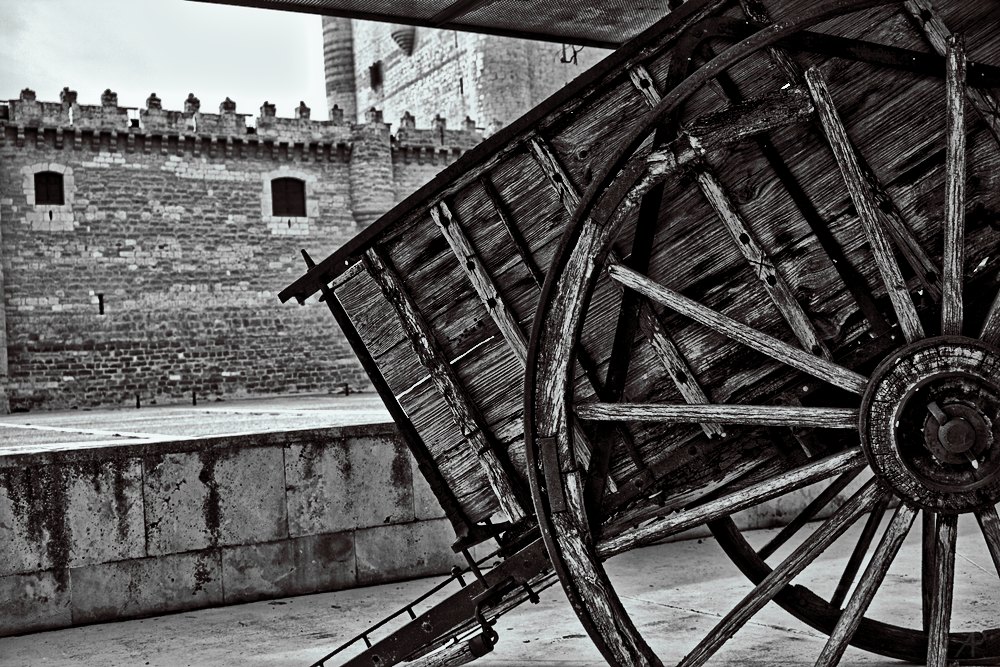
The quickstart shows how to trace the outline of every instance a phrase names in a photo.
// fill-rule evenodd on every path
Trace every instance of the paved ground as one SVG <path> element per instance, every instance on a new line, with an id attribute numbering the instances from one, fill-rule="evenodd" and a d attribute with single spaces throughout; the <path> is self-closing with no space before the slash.
<path id="1" fill-rule="evenodd" d="M 175 440 L 201 436 L 268 432 L 385 422 L 392 421 L 380 400 L 374 392 L 348 396 L 312 395 L 202 403 L 198 405 L 145 406 L 141 408 L 78 410 L 22 413 L 0 416 L 0 455 L 81 446 Z"/>
<path id="2" fill-rule="evenodd" d="M 69 629 L 0 640 L 0 667 L 27 666 L 214 666 L 269 667 L 281 665 L 304 666 L 430 587 L 435 580 L 424 580 L 171 615 L 157 618 Z M 750 587 L 711 539 L 671 543 L 632 552 L 613 560 L 609 567 L 620 594 L 666 664 L 676 663 Z M 487 667 L 516 665 L 584 667 L 603 663 L 568 607 L 559 586 L 543 591 L 541 605 L 524 605 L 501 619 L 497 626 L 501 638 L 495 652 L 475 664 Z M 749 666 L 812 665 L 825 639 L 771 604 L 734 637 L 710 664 Z M 974 521 L 962 521 L 958 545 L 956 602 L 952 629 L 981 629 L 1000 626 L 1000 582 Z M 915 627 L 919 614 L 919 530 L 913 530 L 870 611 L 873 617 Z M 857 526 L 804 572 L 802 581 L 826 596 L 831 592 L 857 536 Z M 903 664 L 851 649 L 842 665 L 898 665 Z M 754 531 L 749 537 L 759 547 L 772 531 Z"/>

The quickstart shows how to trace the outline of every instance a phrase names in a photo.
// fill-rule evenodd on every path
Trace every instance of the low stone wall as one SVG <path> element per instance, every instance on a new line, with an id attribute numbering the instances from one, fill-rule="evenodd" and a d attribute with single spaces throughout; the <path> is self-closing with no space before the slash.
<path id="1" fill-rule="evenodd" d="M 449 549 L 455 534 L 391 423 L 254 435 L 228 436 L 130 445 L 114 444 L 47 450 L 41 453 L 0 456 L 0 636 L 357 586 L 441 573 L 463 561 Z"/>

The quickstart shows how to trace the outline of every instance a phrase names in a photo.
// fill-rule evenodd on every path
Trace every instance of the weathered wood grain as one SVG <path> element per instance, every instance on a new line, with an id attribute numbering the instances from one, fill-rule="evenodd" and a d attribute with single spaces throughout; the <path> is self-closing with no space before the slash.
<path id="1" fill-rule="evenodd" d="M 885 492 L 872 480 L 825 521 L 748 595 L 744 597 L 700 643 L 679 663 L 679 667 L 696 667 L 703 664 L 737 631 L 742 627 L 786 585 L 827 548 L 862 515 L 870 510 Z"/>
<path id="2" fill-rule="evenodd" d="M 619 553 L 652 543 L 682 531 L 759 504 L 765 501 L 791 491 L 865 465 L 864 455 L 858 447 L 771 477 L 765 481 L 665 517 L 658 518 L 631 530 L 609 536 L 598 541 L 598 549 L 603 559 Z"/>
<path id="3" fill-rule="evenodd" d="M 706 404 L 710 401 L 672 339 L 670 337 L 654 309 L 647 301 L 640 306 L 639 321 L 640 329 L 666 371 L 685 400 L 692 404 Z M 725 431 L 717 424 L 701 422 L 700 426 L 708 437 L 725 437 Z"/>
<path id="4" fill-rule="evenodd" d="M 921 607 L 923 630 L 928 631 L 930 627 L 931 610 L 934 595 L 936 570 L 935 561 L 935 545 L 937 537 L 937 525 L 936 514 L 930 510 L 924 509 L 921 514 L 921 570 L 920 574 L 921 584 Z"/>
<path id="5" fill-rule="evenodd" d="M 867 378 L 855 372 L 804 352 L 766 334 L 711 309 L 624 267 L 609 267 L 609 273 L 615 280 L 645 295 L 649 298 L 785 364 L 854 393 L 862 394 L 867 383 Z"/>
<path id="6" fill-rule="evenodd" d="M 830 352 L 817 333 L 811 321 L 797 301 L 790 288 L 770 257 L 763 249 L 718 178 L 708 166 L 697 169 L 696 176 L 700 189 L 726 228 L 774 303 L 805 350 L 829 360 Z"/>
<path id="7" fill-rule="evenodd" d="M 468 400 L 460 382 L 441 351 L 423 317 L 413 304 L 402 281 L 378 250 L 372 248 L 365 253 L 364 260 L 367 272 L 380 287 L 385 297 L 393 306 L 415 352 L 431 377 L 442 399 L 447 405 L 453 418 L 467 440 L 469 447 L 476 453 L 490 486 L 493 490 L 501 507 L 512 521 L 517 521 L 525 517 L 526 513 L 515 489 L 511 472 L 498 456 L 496 444 L 490 440 L 485 426 L 478 415 L 478 408 Z"/>
<path id="8" fill-rule="evenodd" d="M 965 105 L 966 93 L 966 59 L 964 41 L 958 36 L 953 36 L 949 39 L 946 62 L 946 141 L 944 227 L 944 249 L 941 330 L 943 335 L 958 335 L 962 333 L 963 315 L 964 257 L 966 157 Z"/>
<path id="9" fill-rule="evenodd" d="M 990 554 L 999 576 L 1000 574 L 1000 516 L 998 516 L 996 507 L 982 509 L 976 513 L 976 517 L 984 536 Z"/>
<path id="10" fill-rule="evenodd" d="M 902 502 L 897 509 L 856 588 L 816 662 L 816 667 L 832 667 L 838 664 L 855 632 L 905 539 L 917 513 L 915 509 Z M 874 510 L 871 516 L 877 516 Z M 877 514 L 881 519 L 881 511 Z"/>
<path id="11" fill-rule="evenodd" d="M 756 405 L 673 405 L 638 403 L 586 403 L 575 406 L 576 415 L 581 419 L 597 421 L 645 421 L 669 423 L 701 423 L 705 421 L 721 424 L 736 424 L 764 426 L 787 426 L 821 428 L 857 429 L 858 410 L 846 408 L 823 408 Z"/>
<path id="12" fill-rule="evenodd" d="M 958 514 L 938 514 L 935 547 L 935 573 L 928 642 L 927 667 L 948 667 L 948 636 L 950 629 L 954 587 L 955 559 Z"/>
<path id="13" fill-rule="evenodd" d="M 909 343 L 924 337 L 923 328 L 891 248 L 884 234 L 873 199 L 867 188 L 852 145 L 821 73 L 814 67 L 805 72 L 807 83 L 828 140 L 859 216 L 874 259 L 899 320 L 901 330 Z"/>
<path id="14" fill-rule="evenodd" d="M 703 193 L 730 232 L 746 258 L 762 281 L 763 285 L 806 349 L 829 358 L 829 351 L 819 338 L 812 324 L 767 255 L 753 237 L 719 180 L 705 162 L 698 166 L 697 177 Z M 640 327 L 687 403 L 709 403 L 706 396 L 650 305 L 644 301 L 640 310 Z M 655 107 L 662 98 L 646 67 L 638 65 L 630 69 L 630 78 L 651 107 Z M 701 422 L 701 426 L 709 437 L 726 435 L 716 424 Z M 608 263 L 620 263 L 612 254 Z"/>
<path id="15" fill-rule="evenodd" d="M 948 50 L 948 41 L 954 34 L 944 22 L 940 14 L 929 0 L 906 0 L 903 4 L 913 17 L 934 49 L 940 55 L 945 56 Z M 966 91 L 973 107 L 989 128 L 992 135 L 996 142 L 1000 145 L 1000 100 L 992 93 L 982 89 L 972 88 Z"/>
<path id="16" fill-rule="evenodd" d="M 479 521 L 494 514 L 498 508 L 496 497 L 489 486 L 477 457 L 470 453 L 466 442 L 436 390 L 429 376 L 407 340 L 395 311 L 365 270 L 338 290 L 337 295 L 379 366 L 387 382 L 427 446 L 436 465 L 471 520 Z"/>
<path id="17" fill-rule="evenodd" d="M 577 595 L 587 606 L 587 618 L 597 626 L 597 634 L 606 641 L 601 650 L 612 664 L 631 665 L 638 667 L 660 667 L 662 663 L 642 638 L 622 604 L 598 557 L 589 540 L 585 538 L 589 532 L 584 499 L 584 482 L 579 472 L 571 472 L 564 477 L 564 487 L 566 491 L 567 511 L 553 514 L 550 518 L 560 546 L 559 554 L 568 576 L 563 578 L 563 585 L 577 588 Z"/>
<path id="18" fill-rule="evenodd" d="M 855 147 L 855 155 L 862 173 L 877 207 L 887 225 L 887 230 L 893 237 L 898 247 L 933 300 L 940 299 L 940 290 L 937 280 L 940 273 L 934 264 L 915 237 L 892 198 L 887 192 L 881 181 L 862 154 Z M 803 86 L 805 82 L 803 70 L 787 50 L 780 48 L 770 48 L 768 53 L 790 85 Z M 741 5 L 751 20 L 765 24 L 771 22 L 767 9 L 759 0 L 741 0 Z"/>
<path id="19" fill-rule="evenodd" d="M 558 158 L 544 140 L 536 136 L 528 139 L 527 144 L 531 154 L 557 193 L 564 207 L 571 212 L 577 208 L 580 202 L 580 196 Z"/>
<path id="20" fill-rule="evenodd" d="M 526 364 L 527 356 L 527 339 L 495 283 L 483 258 L 479 256 L 463 230 L 462 226 L 446 203 L 443 202 L 429 210 L 432 219 L 447 241 L 459 263 L 479 297 L 481 303 L 495 323 L 512 351 L 522 366 Z"/>

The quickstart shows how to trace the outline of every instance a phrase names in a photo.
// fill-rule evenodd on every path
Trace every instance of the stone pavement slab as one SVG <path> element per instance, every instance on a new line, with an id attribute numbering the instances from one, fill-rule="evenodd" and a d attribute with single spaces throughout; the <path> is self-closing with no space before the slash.
<path id="1" fill-rule="evenodd" d="M 0 640 L 0 667 L 45 665 L 55 667 L 149 665 L 163 667 L 240 665 L 246 667 L 306 666 L 336 646 L 429 589 L 436 579 L 422 580 L 211 609 L 133 621 L 80 627 Z M 667 665 L 675 663 L 751 588 L 712 538 L 669 543 L 634 551 L 611 560 L 608 568 L 618 591 L 644 633 Z M 474 664 L 484 667 L 527 665 L 534 667 L 586 667 L 604 664 L 569 608 L 558 584 L 542 592 L 540 605 L 525 604 L 500 619 L 496 627 L 501 637 L 495 651 Z M 735 636 L 709 665 L 752 666 L 812 665 L 826 639 L 774 605 L 769 605 Z M 973 520 L 960 522 L 954 629 L 979 629 L 1000 625 L 1000 581 Z M 919 529 L 913 529 L 872 606 L 871 616 L 912 626 L 919 622 Z M 819 594 L 830 595 L 860 530 L 857 525 L 801 575 Z M 887 666 L 904 664 L 850 648 L 841 665 Z M 758 548 L 775 533 L 772 529 L 749 532 L 750 542 Z"/>
<path id="2" fill-rule="evenodd" d="M 390 422 L 391 418 L 376 394 L 367 393 L 348 396 L 320 395 L 302 395 L 205 403 L 197 405 L 146 406 L 139 408 L 126 408 L 18 413 L 0 416 L 0 454 L 19 454 L 78 446 L 152 442 L 216 435 L 277 432 L 311 428 L 359 425 Z"/>

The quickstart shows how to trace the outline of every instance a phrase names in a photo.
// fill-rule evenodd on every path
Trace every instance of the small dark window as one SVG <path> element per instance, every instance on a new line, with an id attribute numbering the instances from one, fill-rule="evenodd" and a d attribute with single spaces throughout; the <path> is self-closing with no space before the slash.
<path id="1" fill-rule="evenodd" d="M 381 87 L 384 79 L 383 64 L 381 60 L 376 62 L 369 67 L 370 83 L 371 89 L 375 90 Z"/>
<path id="2" fill-rule="evenodd" d="M 286 177 L 273 179 L 271 183 L 272 201 L 272 214 L 275 216 L 306 217 L 305 194 L 305 182 L 299 179 Z"/>
<path id="3" fill-rule="evenodd" d="M 63 175 L 59 173 L 50 171 L 43 171 L 34 174 L 35 201 L 36 205 L 64 205 Z"/>

